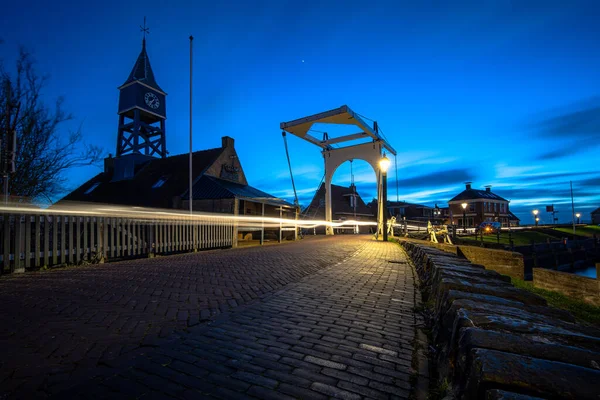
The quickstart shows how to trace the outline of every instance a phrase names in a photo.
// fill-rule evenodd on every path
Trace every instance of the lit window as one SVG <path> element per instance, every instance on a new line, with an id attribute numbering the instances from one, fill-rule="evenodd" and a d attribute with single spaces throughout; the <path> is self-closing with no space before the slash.
<path id="1" fill-rule="evenodd" d="M 93 192 L 100 184 L 100 182 L 95 182 L 90 188 L 83 193 L 86 195 L 87 195 Z"/>
<path id="2" fill-rule="evenodd" d="M 158 188 L 162 186 L 167 180 L 168 178 L 163 176 L 151 187 L 154 188 Z"/>

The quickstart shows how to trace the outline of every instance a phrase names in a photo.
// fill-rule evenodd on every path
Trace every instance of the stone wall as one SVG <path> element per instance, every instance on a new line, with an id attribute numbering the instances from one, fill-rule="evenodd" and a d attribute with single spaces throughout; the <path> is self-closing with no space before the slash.
<path id="1" fill-rule="evenodd" d="M 523 280 L 525 275 L 524 259 L 522 254 L 515 252 L 485 248 L 476 246 L 464 245 L 452 245 L 441 243 L 434 243 L 426 241 L 427 245 L 465 258 L 475 264 L 483 265 L 486 269 L 496 271 L 502 274 L 521 279 Z M 416 243 L 424 243 L 423 241 L 413 240 L 409 239 L 405 241 Z"/>
<path id="2" fill-rule="evenodd" d="M 483 248 L 475 246 L 470 246 L 460 245 L 458 251 L 458 255 L 462 255 L 468 260 L 473 263 L 483 265 L 488 269 L 496 271 L 502 274 L 521 279 L 524 279 L 525 273 L 523 255 L 519 253 L 508 251 Z"/>
<path id="3" fill-rule="evenodd" d="M 597 279 L 581 276 L 569 273 L 539 268 L 533 268 L 533 283 L 535 287 L 560 292 L 568 296 L 579 299 L 596 306 L 600 306 L 600 281 Z"/>
<path id="4" fill-rule="evenodd" d="M 460 399 L 531 399 L 535 398 L 568 399 L 597 399 L 600 392 L 600 329 L 577 323 L 569 312 L 548 307 L 544 298 L 512 286 L 510 278 L 470 262 L 446 251 L 408 241 L 399 241 L 410 256 L 421 278 L 424 302 L 431 304 L 431 308 L 425 311 L 426 322 L 431 329 L 431 355 L 436 369 L 433 374 L 439 381 L 446 380 L 451 384 L 451 396 Z"/>

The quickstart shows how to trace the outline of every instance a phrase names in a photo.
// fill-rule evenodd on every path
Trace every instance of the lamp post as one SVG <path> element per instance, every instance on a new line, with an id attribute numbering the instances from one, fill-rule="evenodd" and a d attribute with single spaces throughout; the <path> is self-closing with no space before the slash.
<path id="1" fill-rule="evenodd" d="M 387 242 L 388 238 L 387 225 L 387 171 L 390 165 L 390 160 L 386 157 L 385 152 L 379 163 L 380 169 L 382 173 L 382 192 L 383 214 L 383 241 Z"/>
<path id="2" fill-rule="evenodd" d="M 433 223 L 436 224 L 436 220 L 439 219 L 440 211 L 440 209 L 436 203 L 434 209 L 434 214 Z"/>
<path id="3" fill-rule="evenodd" d="M 533 211 L 535 223 L 536 228 L 538 225 L 539 218 L 537 216 L 539 212 L 537 209 L 534 209 Z"/>
<path id="4" fill-rule="evenodd" d="M 461 206 L 463 209 L 463 233 L 466 233 L 466 209 L 468 205 L 468 203 L 462 203 Z"/>
<path id="5" fill-rule="evenodd" d="M 581 214 L 580 213 L 576 213 L 575 215 L 577 219 L 577 224 L 581 223 L 580 222 L 580 218 Z"/>

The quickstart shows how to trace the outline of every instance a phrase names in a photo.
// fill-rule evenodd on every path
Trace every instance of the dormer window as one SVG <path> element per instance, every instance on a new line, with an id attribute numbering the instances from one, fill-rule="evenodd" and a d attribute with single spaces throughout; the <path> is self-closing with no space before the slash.
<path id="1" fill-rule="evenodd" d="M 153 189 L 161 187 L 168 179 L 168 177 L 166 176 L 162 176 L 152 187 Z"/>
<path id="2" fill-rule="evenodd" d="M 88 195 L 94 191 L 100 184 L 100 182 L 96 182 L 88 189 L 83 193 L 86 195 Z"/>

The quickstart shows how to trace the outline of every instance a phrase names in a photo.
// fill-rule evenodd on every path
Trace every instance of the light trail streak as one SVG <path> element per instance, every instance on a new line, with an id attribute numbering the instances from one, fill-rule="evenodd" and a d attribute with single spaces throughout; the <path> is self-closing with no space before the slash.
<path id="1" fill-rule="evenodd" d="M 240 228 L 273 228 L 278 227 L 287 228 L 291 227 L 314 228 L 321 226 L 331 226 L 335 228 L 350 226 L 376 226 L 377 222 L 348 220 L 330 222 L 323 220 L 300 220 L 266 216 L 249 216 L 245 215 L 237 216 L 229 214 L 195 212 L 189 215 L 189 211 L 168 209 L 155 209 L 140 207 L 117 206 L 103 204 L 81 203 L 72 203 L 68 204 L 61 204 L 47 208 L 40 208 L 20 204 L 16 205 L 0 206 L 0 213 L 18 214 L 71 215 L 111 218 L 128 218 L 143 221 L 170 220 L 185 221 L 192 221 L 200 223 L 220 223 L 224 222 L 235 224 Z"/>

